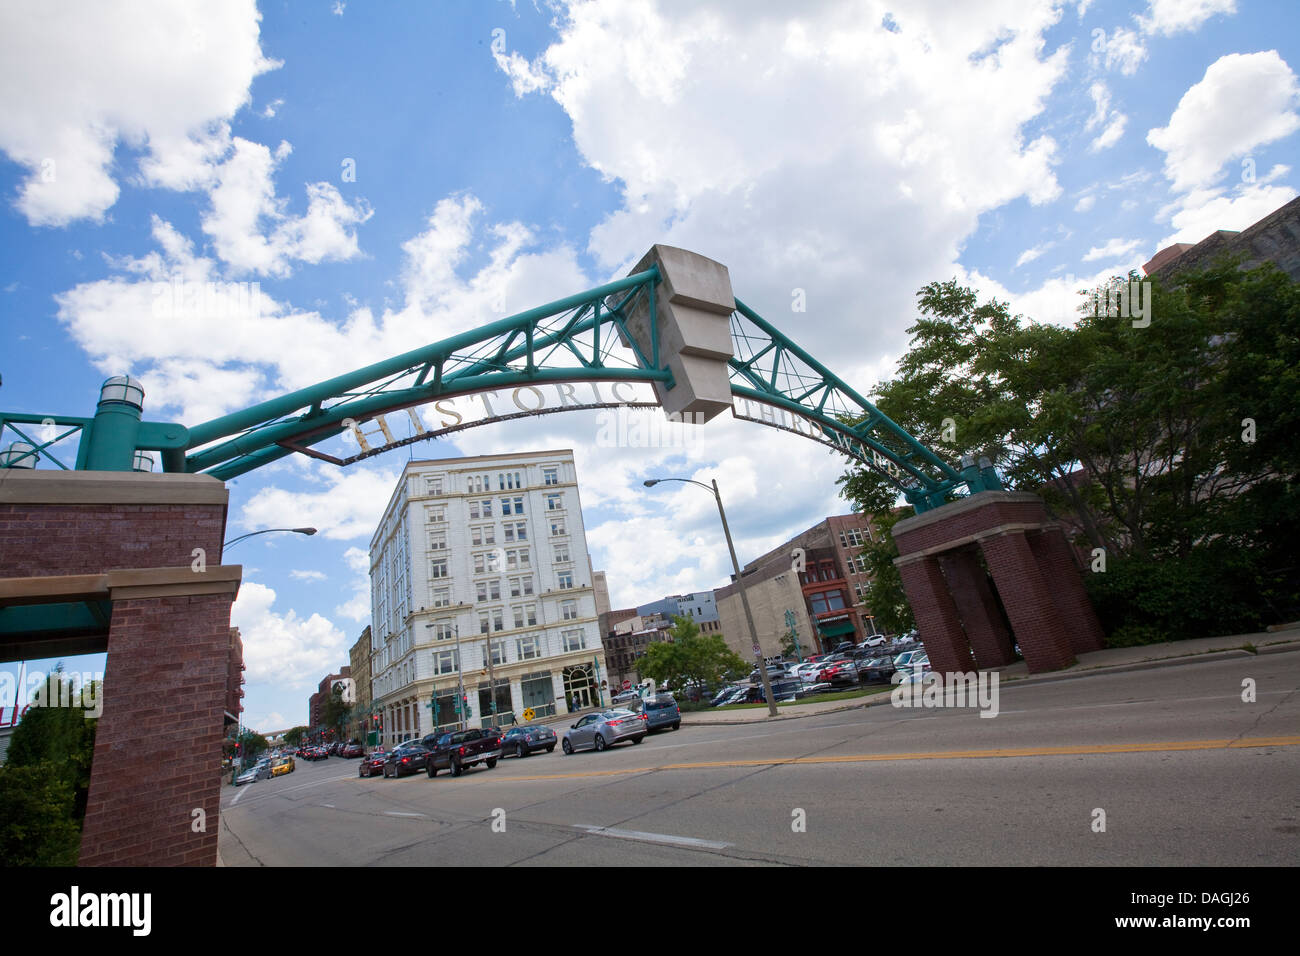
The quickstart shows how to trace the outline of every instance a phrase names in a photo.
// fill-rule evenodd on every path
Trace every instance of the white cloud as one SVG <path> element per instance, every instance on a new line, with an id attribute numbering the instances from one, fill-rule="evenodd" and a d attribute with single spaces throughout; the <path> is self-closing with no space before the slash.
<path id="1" fill-rule="evenodd" d="M 1203 78 L 1184 94 L 1166 127 L 1149 130 L 1146 141 L 1166 154 L 1164 170 L 1176 192 L 1185 192 L 1210 185 L 1220 178 L 1222 167 L 1228 160 L 1249 155 L 1256 147 L 1287 137 L 1300 128 L 1300 82 L 1275 50 L 1250 54 L 1227 54 L 1209 66 Z"/>
<path id="2" fill-rule="evenodd" d="M 1105 123 L 1106 127 L 1093 141 L 1089 148 L 1091 152 L 1097 152 L 1115 145 L 1122 136 L 1128 118 L 1118 111 L 1110 109 L 1110 92 L 1105 84 L 1099 81 L 1091 84 L 1089 92 L 1094 104 L 1094 110 L 1085 126 L 1085 130 L 1093 130 Z"/>
<path id="3" fill-rule="evenodd" d="M 321 182 L 307 185 L 308 210 L 302 217 L 287 216 L 275 194 L 272 176 L 275 168 L 292 150 L 285 142 L 273 154 L 267 146 L 236 137 L 233 141 L 233 154 L 214 172 L 215 182 L 210 192 L 211 208 L 202 218 L 203 231 L 212 238 L 215 253 L 238 273 L 283 276 L 289 275 L 291 259 L 315 264 L 327 260 L 347 260 L 360 254 L 357 239 L 351 228 L 368 220 L 372 214 L 364 202 L 347 203 L 332 184 Z"/>
<path id="4" fill-rule="evenodd" d="M 1122 75 L 1132 76 L 1148 56 L 1148 50 L 1138 34 L 1132 30 L 1124 28 L 1117 28 L 1108 34 L 1101 28 L 1095 28 L 1089 59 L 1090 66 L 1095 70 L 1109 70 L 1117 68 Z"/>
<path id="5" fill-rule="evenodd" d="M 144 151 L 140 165 L 145 180 L 169 188 L 192 188 L 221 138 L 220 130 L 248 100 L 253 78 L 280 65 L 263 57 L 259 41 L 259 15 L 253 0 L 214 4 L 191 0 L 120 0 L 86 5 L 0 5 L 0 37 L 4 38 L 0 67 L 0 94 L 6 105 L 0 113 L 0 149 L 30 172 L 19 190 L 16 206 L 30 224 L 61 226 L 79 219 L 101 220 L 121 191 L 114 174 L 114 150 L 120 143 Z"/>
<path id="6" fill-rule="evenodd" d="M 1126 115 L 1116 112 L 1112 117 L 1105 130 L 1094 139 L 1089 148 L 1089 152 L 1098 152 L 1116 145 L 1122 137 L 1127 121 Z"/>
<path id="7" fill-rule="evenodd" d="M 290 576 L 295 579 L 309 581 L 319 581 L 327 579 L 327 575 L 322 572 L 315 570 L 301 570 L 295 569 L 290 571 Z"/>
<path id="8" fill-rule="evenodd" d="M 1236 13 L 1235 0 L 1150 0 L 1146 14 L 1137 17 L 1143 31 L 1168 36 L 1185 31 L 1193 31 L 1213 15 L 1220 14 L 1231 15 Z"/>
<path id="9" fill-rule="evenodd" d="M 1131 240 L 1124 240 L 1116 238 L 1108 241 L 1104 246 L 1091 248 L 1088 253 L 1083 256 L 1083 261 L 1090 262 L 1105 259 L 1119 259 L 1129 256 L 1142 245 L 1142 240 L 1135 239 Z"/>
<path id="10" fill-rule="evenodd" d="M 335 608 L 335 614 L 361 624 L 369 624 L 371 612 L 371 596 L 369 570 L 370 564 L 368 550 L 357 547 L 349 547 L 344 554 L 344 559 L 352 576 L 353 594 L 347 601 Z"/>
<path id="11" fill-rule="evenodd" d="M 231 625 L 240 628 L 248 684 L 274 682 L 278 687 L 295 689 L 313 686 L 314 676 L 326 674 L 347 651 L 349 645 L 344 633 L 327 619 L 316 613 L 304 618 L 291 609 L 283 613 L 273 610 L 277 593 L 267 585 L 245 580 L 231 609 Z"/>
<path id="12" fill-rule="evenodd" d="M 1236 196 L 1221 195 L 1216 191 L 1198 193 L 1170 218 L 1175 231 L 1161 240 L 1157 248 L 1162 249 L 1176 242 L 1198 243 L 1217 230 L 1241 231 L 1287 203 L 1297 195 L 1296 189 L 1288 187 L 1260 184 L 1240 188 Z"/>
<path id="13" fill-rule="evenodd" d="M 1085 213 L 1092 209 L 1096 202 L 1096 196 L 1092 194 L 1088 194 L 1080 197 L 1073 208 L 1075 212 Z"/>
<path id="14" fill-rule="evenodd" d="M 1015 267 L 1017 268 L 1042 256 L 1046 251 L 1052 247 L 1055 243 L 1050 242 L 1027 249 L 1021 253 L 1016 262 Z"/>
<path id="15" fill-rule="evenodd" d="M 312 463 L 313 473 L 324 479 L 325 487 L 319 491 L 294 491 L 272 485 L 257 491 L 241 510 L 238 523 L 241 528 L 254 529 L 265 527 L 315 527 L 325 539 L 346 540 L 363 537 L 367 546 L 397 482 L 398 468 L 372 469 L 359 464 L 346 469 Z"/>

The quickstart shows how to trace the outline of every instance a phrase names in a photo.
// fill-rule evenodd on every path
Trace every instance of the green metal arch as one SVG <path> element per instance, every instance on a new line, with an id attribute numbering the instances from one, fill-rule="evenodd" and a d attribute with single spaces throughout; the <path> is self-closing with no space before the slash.
<path id="1" fill-rule="evenodd" d="M 360 424 L 379 415 L 458 395 L 546 383 L 643 382 L 673 387 L 672 375 L 658 354 L 655 297 L 660 275 L 653 268 L 483 326 L 187 429 L 177 424 L 140 422 L 133 449 L 121 449 L 114 459 L 125 470 L 135 449 L 161 451 L 164 471 L 205 473 L 225 481 L 345 432 L 349 421 Z M 919 511 L 940 506 L 964 485 L 972 492 L 998 486 L 995 473 L 969 466 L 959 472 L 920 443 L 780 331 L 738 299 L 731 317 L 733 356 L 729 363 L 732 396 L 784 411 L 809 429 L 801 433 L 887 476 Z M 651 355 L 644 354 L 625 325 L 630 309 L 643 306 L 650 319 Z M 83 429 L 77 467 L 86 467 L 87 447 L 94 445 L 94 420 L 61 418 L 57 422 Z M 43 420 L 40 416 L 0 414 L 0 427 Z M 30 454 L 51 456 L 43 446 Z"/>

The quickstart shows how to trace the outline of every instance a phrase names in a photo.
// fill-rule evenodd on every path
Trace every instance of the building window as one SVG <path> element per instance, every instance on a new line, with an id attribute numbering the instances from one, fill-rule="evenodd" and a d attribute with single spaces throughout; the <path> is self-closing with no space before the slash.
<path id="1" fill-rule="evenodd" d="M 527 522 L 508 523 L 504 524 L 504 541 L 508 543 L 527 540 Z"/>
<path id="2" fill-rule="evenodd" d="M 537 622 L 536 611 L 536 606 L 532 604 L 516 606 L 512 607 L 514 622 L 514 627 L 519 628 L 526 626 L 536 626 Z"/>
<path id="3" fill-rule="evenodd" d="M 863 543 L 863 539 L 861 529 L 849 529 L 840 533 L 840 537 L 841 545 L 846 548 L 851 547 L 861 547 Z"/>
<path id="4" fill-rule="evenodd" d="M 439 675 L 451 673 L 455 673 L 458 668 L 456 652 L 453 648 L 452 650 L 440 651 L 434 653 L 434 672 Z"/>
<path id="5" fill-rule="evenodd" d="M 429 540 L 429 550 L 434 551 L 447 550 L 447 538 L 445 530 L 438 532 L 431 532 Z"/>
<path id="6" fill-rule="evenodd" d="M 522 497 L 506 498 L 501 498 L 501 512 L 502 516 L 511 514 L 520 515 L 524 514 L 524 498 Z"/>
<path id="7" fill-rule="evenodd" d="M 477 582 L 477 601 L 481 603 L 491 600 L 495 601 L 501 599 L 500 580 L 491 580 Z"/>
<path id="8" fill-rule="evenodd" d="M 560 517 L 551 519 L 551 536 L 562 536 L 567 534 L 566 526 L 564 518 Z"/>
<path id="9" fill-rule="evenodd" d="M 519 660 L 528 660 L 536 658 L 540 656 L 540 649 L 537 637 L 534 635 L 515 640 Z"/>
<path id="10" fill-rule="evenodd" d="M 473 564 L 475 573 L 494 573 L 500 571 L 500 551 L 489 551 L 477 553 L 473 555 Z"/>
<path id="11" fill-rule="evenodd" d="M 549 494 L 547 497 L 547 509 L 552 511 L 563 510 L 563 496 L 560 494 Z"/>
<path id="12" fill-rule="evenodd" d="M 528 549 L 512 549 L 505 552 L 506 556 L 507 568 L 513 569 L 530 566 L 530 553 Z"/>
<path id="13" fill-rule="evenodd" d="M 559 481 L 557 468 L 543 468 L 543 476 L 544 484 L 548 486 L 558 485 Z"/>
<path id="14" fill-rule="evenodd" d="M 432 592 L 432 606 L 437 607 L 442 607 L 449 606 L 451 601 L 449 588 L 442 587 L 440 588 L 434 588 Z"/>
<path id="15" fill-rule="evenodd" d="M 505 639 L 493 639 L 490 643 L 490 648 L 491 658 L 493 665 L 503 665 L 506 661 L 506 643 Z"/>
<path id="16" fill-rule="evenodd" d="M 561 602 L 561 617 L 565 620 L 573 620 L 579 618 L 576 600 L 566 600 Z"/>
<path id="17" fill-rule="evenodd" d="M 448 561 L 444 558 L 432 560 L 430 566 L 430 576 L 435 579 L 439 579 L 448 577 Z"/>
<path id="18" fill-rule="evenodd" d="M 504 611 L 500 608 L 492 610 L 493 631 L 500 631 L 504 630 Z"/>
<path id="19" fill-rule="evenodd" d="M 564 650 L 568 652 L 586 649 L 584 632 L 580 629 L 575 630 L 567 630 L 563 632 Z"/>
<path id="20" fill-rule="evenodd" d="M 561 590 L 573 588 L 573 577 L 572 572 L 568 571 L 560 572 L 558 576 L 558 586 Z"/>
<path id="21" fill-rule="evenodd" d="M 554 549 L 554 561 L 557 563 L 563 563 L 571 561 L 567 544 L 557 544 Z"/>
<path id="22" fill-rule="evenodd" d="M 865 603 L 867 589 L 869 585 L 862 583 L 856 583 L 854 587 L 855 594 L 858 599 L 858 603 Z"/>
<path id="23" fill-rule="evenodd" d="M 471 540 L 473 546 L 490 545 L 495 544 L 495 529 L 493 525 L 481 525 L 471 527 Z"/>
<path id="24" fill-rule="evenodd" d="M 446 508 L 442 505 L 426 507 L 426 519 L 428 523 L 441 523 L 446 521 Z"/>
<path id="25" fill-rule="evenodd" d="M 479 613 L 480 634 L 486 634 L 490 633 L 490 616 L 488 612 L 484 611 Z"/>
<path id="26" fill-rule="evenodd" d="M 845 604 L 843 592 L 837 590 L 809 596 L 810 606 L 815 614 L 825 613 L 829 611 L 845 609 Z"/>
<path id="27" fill-rule="evenodd" d="M 520 473 L 516 472 L 512 473 L 498 473 L 498 490 L 517 489 L 523 487 Z"/>
<path id="28" fill-rule="evenodd" d="M 431 495 L 443 495 L 443 481 L 442 477 L 426 478 L 426 494 Z"/>
<path id="29" fill-rule="evenodd" d="M 510 587 L 510 594 L 512 598 L 517 598 L 521 596 L 531 595 L 534 593 L 533 580 L 531 576 L 526 577 L 514 577 L 509 579 Z"/>

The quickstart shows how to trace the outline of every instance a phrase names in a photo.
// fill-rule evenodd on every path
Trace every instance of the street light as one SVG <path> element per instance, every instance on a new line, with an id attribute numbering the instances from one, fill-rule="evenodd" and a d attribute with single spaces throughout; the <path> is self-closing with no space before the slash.
<path id="1" fill-rule="evenodd" d="M 308 527 L 309 528 L 296 528 L 266 529 L 249 533 L 235 538 L 228 541 L 223 544 L 223 550 L 230 548 L 235 544 L 250 537 L 266 533 L 287 532 L 297 533 L 309 536 L 313 535 L 317 533 L 317 529 Z"/>
<path id="2" fill-rule="evenodd" d="M 666 478 L 644 480 L 643 485 L 648 488 L 665 481 L 675 481 L 693 484 L 711 491 L 716 500 L 750 634 L 754 653 L 768 704 L 769 715 L 775 717 L 778 713 L 757 633 L 746 589 L 736 554 L 716 480 L 712 480 L 710 486 L 691 479 Z"/>

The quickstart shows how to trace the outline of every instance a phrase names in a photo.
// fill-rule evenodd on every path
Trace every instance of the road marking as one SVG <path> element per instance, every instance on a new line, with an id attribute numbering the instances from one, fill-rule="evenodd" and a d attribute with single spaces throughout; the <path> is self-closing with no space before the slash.
<path id="1" fill-rule="evenodd" d="M 408 817 L 423 818 L 426 816 L 421 813 L 412 813 L 392 811 L 385 811 L 384 815 L 399 817 Z"/>
<path id="2" fill-rule="evenodd" d="M 1140 743 L 1130 744 L 1054 746 L 954 751 L 780 758 L 664 764 L 655 766 L 555 774 L 497 778 L 504 780 L 553 780 L 637 774 L 656 771 L 721 768 L 738 768 L 792 765 L 854 763 L 890 761 L 999 758 L 1018 757 L 1088 755 L 1256 748 L 1270 746 L 1300 746 L 1300 736 L 1283 736 L 1233 739 Z"/>
<path id="3" fill-rule="evenodd" d="M 232 800 L 229 805 L 229 806 L 233 807 L 247 791 L 242 789 L 241 789 Z"/>
<path id="4" fill-rule="evenodd" d="M 585 825 L 574 825 L 574 828 L 593 835 L 663 844 L 712 849 L 723 849 L 729 847 L 728 843 L 671 835 Z"/>

